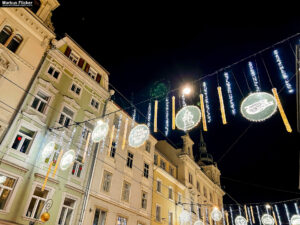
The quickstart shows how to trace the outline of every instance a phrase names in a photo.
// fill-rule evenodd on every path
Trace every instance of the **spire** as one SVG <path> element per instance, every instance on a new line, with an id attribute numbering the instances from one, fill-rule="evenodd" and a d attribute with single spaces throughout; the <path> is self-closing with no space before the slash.
<path id="1" fill-rule="evenodd" d="M 213 159 L 212 155 L 207 152 L 207 149 L 206 144 L 204 140 L 202 129 L 202 127 L 200 127 L 200 140 L 199 145 L 200 157 L 198 161 L 198 164 L 201 165 L 208 165 L 213 164 Z"/>
<path id="2" fill-rule="evenodd" d="M 200 153 L 207 153 L 206 144 L 203 137 L 203 133 L 201 127 L 200 130 L 200 138 L 199 147 Z"/>

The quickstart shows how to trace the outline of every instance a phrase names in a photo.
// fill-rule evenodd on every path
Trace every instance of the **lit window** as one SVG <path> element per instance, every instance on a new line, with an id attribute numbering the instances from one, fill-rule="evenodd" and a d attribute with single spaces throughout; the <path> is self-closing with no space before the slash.
<path id="1" fill-rule="evenodd" d="M 67 108 L 68 107 L 63 107 L 63 111 L 61 113 L 59 120 L 59 124 L 63 125 L 63 126 L 68 128 L 69 125 L 71 120 L 72 120 L 73 116 L 74 116 L 74 112 Z"/>
<path id="2" fill-rule="evenodd" d="M 93 98 L 91 100 L 91 104 L 90 102 L 91 106 L 92 106 L 96 109 L 98 110 L 99 108 L 99 102 L 97 101 Z"/>
<path id="3" fill-rule="evenodd" d="M 125 181 L 123 183 L 122 196 L 122 200 L 128 202 L 129 202 L 130 191 L 131 185 L 131 184 Z"/>
<path id="4" fill-rule="evenodd" d="M 17 36 L 16 34 L 8 45 L 7 48 L 13 52 L 17 52 L 16 51 L 20 45 L 22 43 L 23 39 L 21 35 L 17 34 Z"/>
<path id="5" fill-rule="evenodd" d="M 23 127 L 21 127 L 17 133 L 17 134 L 14 141 L 12 145 L 12 148 L 23 153 L 28 153 L 28 151 L 32 143 L 33 139 L 35 135 L 35 132 L 27 128 Z"/>
<path id="6" fill-rule="evenodd" d="M 142 192 L 142 198 L 141 205 L 143 209 L 146 209 L 147 207 L 147 193 L 146 192 Z"/>
<path id="7" fill-rule="evenodd" d="M 106 215 L 107 213 L 106 212 L 99 209 L 96 209 L 94 217 L 93 225 L 105 225 Z"/>
<path id="8" fill-rule="evenodd" d="M 71 170 L 72 175 L 77 176 L 75 177 L 80 177 L 80 176 L 82 172 L 83 167 L 82 158 L 83 160 L 82 156 L 78 155 L 75 160 L 73 165 L 72 172 Z"/>
<path id="9" fill-rule="evenodd" d="M 71 91 L 75 93 L 76 95 L 80 95 L 81 89 L 77 84 L 73 83 L 71 86 Z"/>
<path id="10" fill-rule="evenodd" d="M 32 196 L 26 213 L 26 217 L 36 219 L 40 219 L 40 217 L 43 212 L 45 204 L 46 201 L 49 193 L 48 189 L 43 191 L 42 192 L 41 187 L 35 187 L 34 191 Z"/>
<path id="11" fill-rule="evenodd" d="M 5 26 L 0 33 L 0 43 L 4 45 L 9 38 L 12 34 L 12 30 L 11 27 L 7 26 Z"/>
<path id="12" fill-rule="evenodd" d="M 117 225 L 127 225 L 127 219 L 123 217 L 121 217 L 119 216 L 117 221 Z"/>
<path id="13" fill-rule="evenodd" d="M 102 186 L 102 190 L 106 192 L 109 192 L 112 178 L 112 174 L 106 171 L 104 171 L 103 176 Z"/>
<path id="14" fill-rule="evenodd" d="M 161 181 L 159 180 L 157 180 L 157 190 L 156 188 L 157 192 L 161 192 Z"/>
<path id="15" fill-rule="evenodd" d="M 54 66 L 50 65 L 48 69 L 47 73 L 53 77 L 53 78 L 58 79 L 59 75 L 60 75 L 60 71 L 55 68 Z"/>
<path id="16" fill-rule="evenodd" d="M 147 178 L 148 178 L 149 174 L 149 164 L 145 163 L 144 164 L 144 177 Z"/>
<path id="17" fill-rule="evenodd" d="M 160 223 L 161 219 L 161 207 L 157 205 L 156 206 L 156 217 L 155 215 L 156 221 L 159 221 Z"/>
<path id="18" fill-rule="evenodd" d="M 50 98 L 49 96 L 39 91 L 38 92 L 33 101 L 31 107 L 38 111 L 42 113 L 45 113 L 46 108 Z"/>
<path id="19" fill-rule="evenodd" d="M 132 168 L 133 163 L 133 159 L 134 155 L 132 153 L 128 152 L 127 163 L 127 167 Z"/>
<path id="20" fill-rule="evenodd" d="M 4 210 L 7 204 L 10 199 L 12 193 L 15 186 L 16 180 L 10 177 L 8 177 L 2 174 L 0 174 L 1 179 L 0 188 L 0 210 Z"/>
<path id="21" fill-rule="evenodd" d="M 73 51 L 72 50 L 69 56 L 69 59 L 75 64 L 77 64 L 79 60 L 79 56 Z"/>
<path id="22" fill-rule="evenodd" d="M 65 197 L 64 202 L 61 211 L 58 223 L 58 225 L 70 225 L 71 223 L 72 216 L 74 209 L 75 204 L 75 200 Z"/>

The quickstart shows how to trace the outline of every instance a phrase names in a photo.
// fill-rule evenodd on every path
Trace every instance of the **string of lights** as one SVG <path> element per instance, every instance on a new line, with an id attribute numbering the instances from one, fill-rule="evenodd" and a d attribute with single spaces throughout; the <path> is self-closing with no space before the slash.
<path id="1" fill-rule="evenodd" d="M 229 100 L 229 103 L 231 110 L 232 115 L 236 115 L 235 103 L 234 102 L 232 88 L 231 83 L 229 79 L 229 73 L 227 72 L 224 73 L 226 87 Z"/>

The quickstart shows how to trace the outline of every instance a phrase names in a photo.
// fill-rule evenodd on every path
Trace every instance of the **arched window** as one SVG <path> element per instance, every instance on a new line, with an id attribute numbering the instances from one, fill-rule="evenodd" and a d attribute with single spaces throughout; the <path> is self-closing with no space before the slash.
<path id="1" fill-rule="evenodd" d="M 4 45 L 8 39 L 12 34 L 12 30 L 11 27 L 7 26 L 5 26 L 0 33 L 0 43 Z"/>
<path id="2" fill-rule="evenodd" d="M 7 48 L 11 50 L 12 52 L 16 52 L 16 51 L 23 40 L 22 36 L 18 34 L 17 35 L 16 34 L 8 45 Z"/>

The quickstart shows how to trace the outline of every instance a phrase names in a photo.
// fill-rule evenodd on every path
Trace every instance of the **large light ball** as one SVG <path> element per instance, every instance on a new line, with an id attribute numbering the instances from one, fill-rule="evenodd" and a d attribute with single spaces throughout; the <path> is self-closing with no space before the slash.
<path id="1" fill-rule="evenodd" d="M 197 220 L 194 224 L 195 225 L 204 225 L 204 224 L 201 220 Z"/>
<path id="2" fill-rule="evenodd" d="M 146 125 L 142 124 L 138 125 L 132 129 L 129 135 L 129 146 L 136 148 L 137 148 L 143 145 L 144 143 L 149 137 L 150 132 L 148 127 Z"/>
<path id="3" fill-rule="evenodd" d="M 275 223 L 274 219 L 271 215 L 267 214 L 264 214 L 261 218 L 261 220 L 263 224 L 264 225 L 274 225 Z"/>
<path id="4" fill-rule="evenodd" d="M 106 122 L 101 121 L 103 120 L 99 120 L 97 123 L 97 124 L 92 133 L 91 137 L 92 141 L 96 143 L 100 142 L 100 141 L 105 139 L 108 133 L 109 127 L 108 123 Z"/>
<path id="5" fill-rule="evenodd" d="M 185 95 L 189 95 L 191 92 L 191 88 L 187 86 L 187 88 L 186 86 L 183 90 L 183 94 Z"/>
<path id="6" fill-rule="evenodd" d="M 48 212 L 44 212 L 41 216 L 41 221 L 44 222 L 48 221 L 50 218 L 50 214 Z"/>
<path id="7" fill-rule="evenodd" d="M 300 225 L 300 215 L 293 215 L 291 218 L 291 224 L 294 225 Z"/>
<path id="8" fill-rule="evenodd" d="M 187 210 L 183 210 L 179 217 L 181 224 L 184 223 L 182 224 L 189 222 L 191 219 L 191 215 Z"/>
<path id="9" fill-rule="evenodd" d="M 64 171 L 65 170 L 69 168 L 73 163 L 75 159 L 75 152 L 74 150 L 70 150 L 65 153 L 64 154 L 61 159 L 60 164 L 60 169 Z"/>
<path id="10" fill-rule="evenodd" d="M 235 225 L 247 225 L 248 222 L 247 221 L 245 217 L 241 216 L 237 216 L 235 219 Z"/>
<path id="11" fill-rule="evenodd" d="M 222 218 L 222 213 L 219 209 L 215 207 L 212 211 L 211 214 L 212 221 L 213 220 L 217 222 L 221 220 Z"/>
<path id="12" fill-rule="evenodd" d="M 53 152 L 54 152 L 56 143 L 53 141 L 52 141 L 48 143 L 47 144 L 44 148 L 41 154 L 42 154 L 42 158 L 43 160 L 49 158 Z"/>

